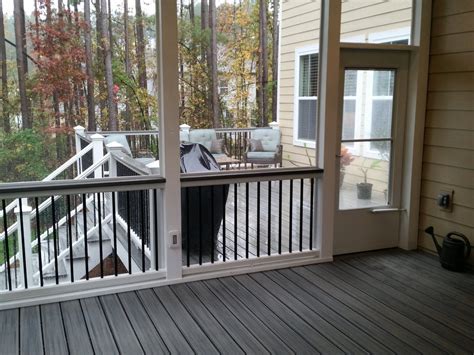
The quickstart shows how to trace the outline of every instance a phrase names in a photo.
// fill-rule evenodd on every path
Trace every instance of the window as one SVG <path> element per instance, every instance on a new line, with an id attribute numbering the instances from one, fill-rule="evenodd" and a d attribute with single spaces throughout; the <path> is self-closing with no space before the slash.
<path id="1" fill-rule="evenodd" d="M 307 145 L 310 147 L 314 147 L 316 135 L 317 119 L 318 80 L 319 60 L 319 56 L 315 48 L 308 48 L 301 50 L 297 50 L 296 55 L 296 78 L 295 82 L 297 83 L 295 91 L 295 125 L 294 144 L 299 145 Z"/>
<path id="2" fill-rule="evenodd" d="M 356 114 L 357 92 L 358 82 L 357 84 L 358 74 L 357 70 L 345 70 L 344 88 L 343 119 L 344 121 L 342 135 L 342 139 L 354 139 L 356 134 Z M 353 147 L 353 143 L 348 142 L 345 146 Z"/>

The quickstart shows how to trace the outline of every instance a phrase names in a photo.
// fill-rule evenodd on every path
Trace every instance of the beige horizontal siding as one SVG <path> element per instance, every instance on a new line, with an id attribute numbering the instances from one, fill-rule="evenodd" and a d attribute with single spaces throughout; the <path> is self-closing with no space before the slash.
<path id="1" fill-rule="evenodd" d="M 474 12 L 467 12 L 449 16 L 445 16 L 433 19 L 432 26 L 432 37 L 443 35 L 459 33 L 474 31 L 474 19 L 473 21 Z"/>
<path id="2" fill-rule="evenodd" d="M 431 54 L 437 54 L 456 53 L 474 51 L 474 32 L 466 32 L 464 33 L 460 33 L 444 35 L 432 38 L 431 42 L 430 51 Z"/>
<path id="3" fill-rule="evenodd" d="M 458 14 L 474 11 L 474 1 L 470 0 L 434 0 L 433 3 L 432 18 L 442 17 L 446 17 Z"/>
<path id="4" fill-rule="evenodd" d="M 439 92 L 456 91 L 470 91 L 474 92 L 474 72 L 463 72 L 459 73 L 434 73 L 430 75 L 429 84 L 429 91 L 434 92 L 441 91 Z"/>
<path id="5" fill-rule="evenodd" d="M 433 226 L 439 238 L 452 231 L 457 231 L 464 234 L 474 243 L 474 0 L 434 0 L 433 4 L 432 39 L 431 37 L 428 97 L 425 130 L 419 226 L 419 247 L 435 251 L 432 240 L 423 231 L 429 226 Z M 437 195 L 443 190 L 454 191 L 452 212 L 441 210 L 436 203 Z"/>
<path id="6" fill-rule="evenodd" d="M 474 131 L 474 122 L 473 115 L 472 111 L 463 111 L 459 110 L 455 111 L 443 110 L 439 110 L 435 111 L 428 111 L 426 117 L 426 122 L 425 126 L 428 128 L 453 129 L 463 130 L 467 130 Z"/>
<path id="7" fill-rule="evenodd" d="M 430 62 L 429 73 L 440 73 L 461 72 L 465 72 L 474 71 L 474 52 L 466 52 L 464 53 L 438 54 L 430 56 Z"/>

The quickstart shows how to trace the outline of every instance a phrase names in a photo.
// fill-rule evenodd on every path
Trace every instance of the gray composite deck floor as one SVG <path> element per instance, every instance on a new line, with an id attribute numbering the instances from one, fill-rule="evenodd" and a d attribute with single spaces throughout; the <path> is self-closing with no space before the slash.
<path id="1" fill-rule="evenodd" d="M 365 353 L 436 354 L 441 353 L 472 354 L 474 347 L 474 278 L 472 273 L 460 274 L 441 269 L 435 257 L 423 253 L 390 250 L 335 258 L 336 262 L 211 280 L 32 307 L 4 311 L 0 311 L 0 354 L 62 354 L 69 353 L 80 354 L 198 353 L 202 354 L 273 353 Z"/>

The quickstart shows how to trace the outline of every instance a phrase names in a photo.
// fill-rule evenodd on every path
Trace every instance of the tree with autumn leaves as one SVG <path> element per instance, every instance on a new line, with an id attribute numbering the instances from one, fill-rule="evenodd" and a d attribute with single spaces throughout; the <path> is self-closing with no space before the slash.
<path id="1" fill-rule="evenodd" d="M 0 102 L 2 115 L 0 134 L 0 163 L 13 167 L 15 161 L 28 158 L 15 155 L 21 147 L 5 142 L 43 142 L 46 147 L 39 155 L 44 157 L 44 166 L 35 168 L 39 180 L 46 171 L 53 169 L 73 153 L 73 127 L 80 124 L 90 130 L 145 130 L 156 126 L 159 120 L 156 99 L 156 55 L 155 16 L 144 14 L 142 0 L 124 0 L 119 4 L 110 0 L 34 0 L 34 11 L 26 15 L 23 0 L 14 0 L 13 18 L 2 13 L 0 17 L 0 66 L 2 77 Z M 264 126 L 276 117 L 276 62 L 274 54 L 278 37 L 277 0 L 200 0 L 178 0 L 180 115 L 180 123 L 187 123 L 194 127 L 225 127 Z M 25 180 L 19 171 L 14 177 L 0 174 L 0 181 Z M 226 91 L 219 90 L 225 85 Z"/>

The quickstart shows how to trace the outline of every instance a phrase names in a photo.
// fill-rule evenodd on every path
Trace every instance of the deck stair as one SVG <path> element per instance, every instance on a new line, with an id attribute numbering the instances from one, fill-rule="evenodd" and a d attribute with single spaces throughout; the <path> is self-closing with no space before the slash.
<path id="1" fill-rule="evenodd" d="M 56 196 L 50 200 L 46 199 L 32 212 L 31 229 L 31 237 L 33 281 L 36 286 L 40 284 L 40 262 L 38 249 L 41 253 L 41 261 L 44 285 L 72 281 L 71 272 L 72 268 L 75 282 L 86 277 L 86 261 L 84 217 L 83 209 L 86 205 L 87 237 L 87 263 L 89 272 L 98 266 L 101 262 L 101 255 L 104 260 L 114 252 L 114 240 L 111 193 L 96 193 L 87 196 L 85 201 L 81 201 L 82 194 L 72 198 L 67 202 L 72 203 L 70 213 L 66 212 L 66 202 L 64 196 Z M 122 265 L 128 265 L 128 248 L 127 231 L 123 225 L 116 223 L 117 243 L 117 254 Z M 17 245 L 16 254 L 10 256 L 10 264 L 12 283 L 13 288 L 21 287 L 20 253 Z M 103 174 L 108 175 L 103 167 L 108 164 L 107 155 L 102 160 L 89 167 L 77 175 L 75 179 L 86 179 L 93 176 L 94 171 L 101 168 Z M 89 145 L 44 180 L 51 180 L 60 174 L 62 170 L 69 168 L 88 152 L 92 153 Z M 132 256 L 132 269 L 137 270 L 141 260 L 140 244 L 135 237 L 131 252 Z M 18 223 L 13 215 L 8 221 L 10 226 L 8 230 L 9 240 L 13 240 L 12 236 L 16 237 L 19 232 Z M 0 265 L 0 288 L 5 290 L 7 283 L 7 262 Z M 37 210 L 39 214 L 42 231 L 39 237 L 36 232 L 36 226 Z M 52 199 L 56 205 L 56 214 L 54 229 L 52 218 Z M 7 208 L 7 213 L 12 214 L 17 202 L 13 202 Z M 55 251 L 57 256 L 57 273 L 55 269 Z M 5 238 L 3 231 L 0 235 L 0 243 Z M 98 194 L 101 196 L 101 205 L 98 204 Z M 34 201 L 30 200 L 28 204 L 35 207 Z M 99 225 L 99 207 L 100 209 L 101 222 Z M 145 262 L 148 266 L 150 262 L 147 257 Z M 3 211 L 1 211 L 0 219 L 3 219 Z M 102 232 L 99 236 L 99 226 Z"/>

